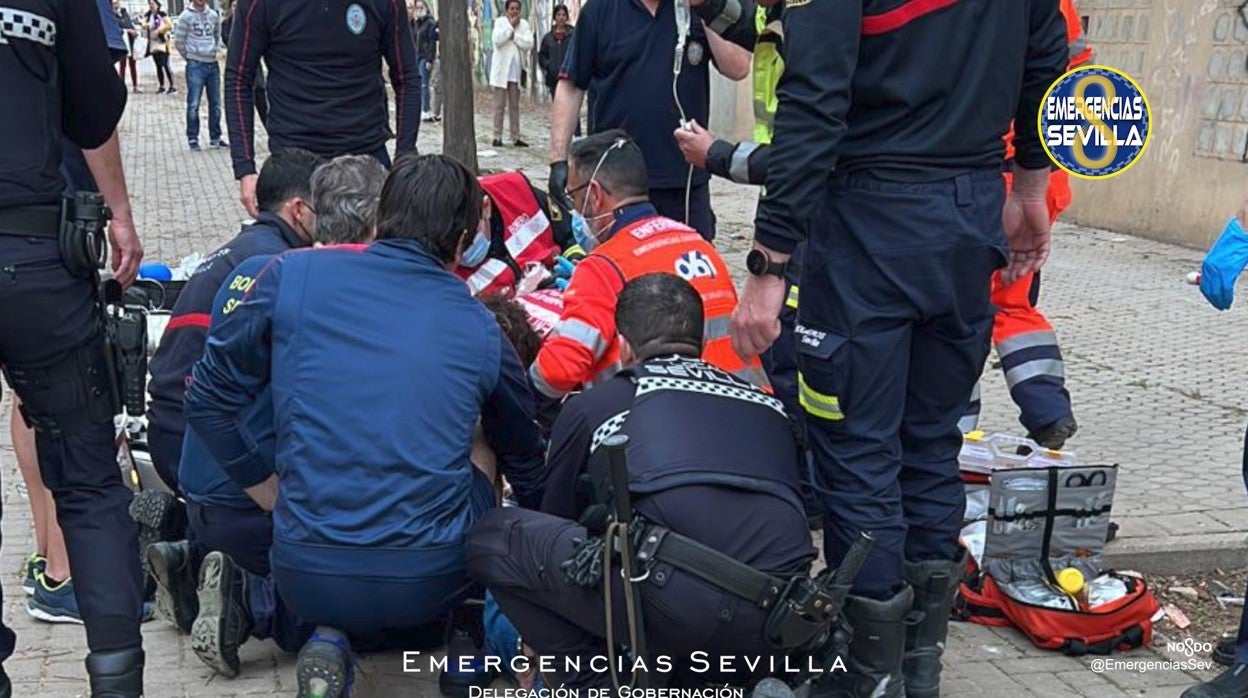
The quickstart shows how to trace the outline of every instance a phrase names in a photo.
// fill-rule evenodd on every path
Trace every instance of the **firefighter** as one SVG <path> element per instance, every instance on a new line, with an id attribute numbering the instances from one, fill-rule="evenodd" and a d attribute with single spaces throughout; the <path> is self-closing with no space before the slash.
<path id="1" fill-rule="evenodd" d="M 579 264 L 565 294 L 563 315 L 529 371 L 535 388 L 548 397 L 560 397 L 576 389 L 605 381 L 619 370 L 619 348 L 614 322 L 616 296 L 627 281 L 649 272 L 674 273 L 690 281 L 702 296 L 706 309 L 706 345 L 703 356 L 707 361 L 759 386 L 767 384 L 757 357 L 747 363 L 733 352 L 727 335 L 729 317 L 736 304 L 736 294 L 728 269 L 717 251 L 691 228 L 658 215 L 648 198 L 647 170 L 642 150 L 620 130 L 599 133 L 572 144 L 569 191 L 587 225 L 572 227 L 588 256 Z"/>
<path id="2" fill-rule="evenodd" d="M 1002 184 L 1002 139 L 1013 120 L 1035 121 L 1045 90 L 1064 71 L 1068 52 L 1056 0 L 985 4 L 867 1 L 863 3 L 789 3 L 784 20 L 785 64 L 764 196 L 756 220 L 755 246 L 746 259 L 749 274 L 733 324 L 734 345 L 741 355 L 758 354 L 775 341 L 787 292 L 784 276 L 793 248 L 807 240 L 796 335 L 799 357 L 798 391 L 824 503 L 826 560 L 838 565 L 858 531 L 873 531 L 876 544 L 857 580 L 845 614 L 855 631 L 847 656 L 848 671 L 825 678 L 820 692 L 839 696 L 937 696 L 949 606 L 962 560 L 957 537 L 966 499 L 956 463 L 961 440 L 957 425 L 989 351 L 994 312 L 989 295 L 992 274 L 1008 262 L 1002 281 L 1009 284 L 1040 267 L 1048 252 L 1049 225 L 1046 201 L 1050 163 L 1035 130 L 1021 130 L 1015 142 L 1014 187 L 1008 199 Z"/>

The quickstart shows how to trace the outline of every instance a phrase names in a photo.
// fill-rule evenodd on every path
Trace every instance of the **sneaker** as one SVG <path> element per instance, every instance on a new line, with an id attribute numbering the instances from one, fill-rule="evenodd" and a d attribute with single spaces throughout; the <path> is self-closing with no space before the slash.
<path id="1" fill-rule="evenodd" d="M 156 92 L 156 94 L 163 94 L 166 92 L 166 88 L 164 86 L 160 86 Z"/>
<path id="2" fill-rule="evenodd" d="M 439 673 L 439 688 L 443 696 L 450 698 L 467 698 L 475 687 L 482 689 L 489 687 L 495 678 L 494 671 L 486 666 L 484 662 L 485 653 L 464 628 L 452 627 L 446 651 L 447 668 Z M 472 668 L 467 672 L 458 671 L 463 657 L 467 657 L 466 665 Z"/>
<path id="3" fill-rule="evenodd" d="M 431 114 L 427 111 L 422 111 L 421 116 L 422 121 L 428 122 L 432 120 Z"/>
<path id="4" fill-rule="evenodd" d="M 192 565 L 190 544 L 186 541 L 172 542 L 158 542 L 147 547 L 145 556 L 147 567 L 157 584 L 156 605 L 160 615 L 173 621 L 184 634 L 191 633 L 193 624 L 198 614 L 197 577 Z"/>
<path id="5" fill-rule="evenodd" d="M 33 596 L 36 590 L 37 577 L 45 571 L 47 562 L 46 557 L 37 553 L 32 553 L 27 559 L 25 565 L 25 577 L 23 581 L 23 591 L 29 596 Z"/>
<path id="6" fill-rule="evenodd" d="M 1248 695 L 1248 664 L 1241 663 L 1232 666 L 1210 681 L 1199 684 L 1188 689 L 1181 694 L 1180 698 L 1241 698 Z"/>
<path id="7" fill-rule="evenodd" d="M 211 146 L 215 148 L 228 148 L 229 146 L 228 142 L 223 138 L 218 138 L 211 141 Z"/>
<path id="8" fill-rule="evenodd" d="M 36 619 L 51 623 L 70 623 L 79 624 L 83 623 L 74 591 L 73 580 L 68 579 L 52 585 L 43 573 L 38 573 L 34 593 L 27 603 L 27 609 L 30 616 Z"/>
<path id="9" fill-rule="evenodd" d="M 491 142 L 492 147 L 500 148 L 504 147 L 504 142 L 500 139 L 496 138 Z"/>
<path id="10" fill-rule="evenodd" d="M 206 664 L 225 676 L 232 678 L 240 673 L 238 649 L 250 635 L 251 619 L 247 599 L 247 585 L 245 575 L 226 554 L 215 550 L 206 556 L 201 567 L 198 594 L 199 613 L 192 625 L 191 646 L 196 655 Z"/>
<path id="11" fill-rule="evenodd" d="M 528 143 L 520 139 L 516 139 L 513 144 L 516 147 L 521 148 L 525 148 L 530 147 Z"/>
<path id="12" fill-rule="evenodd" d="M 193 152 L 200 152 L 201 148 L 198 142 L 193 141 L 189 143 L 189 149 Z"/>
<path id="13" fill-rule="evenodd" d="M 350 646 L 343 637 L 328 637 L 318 632 L 314 633 L 298 654 L 296 673 L 298 689 L 297 698 L 345 698 L 350 695 L 350 688 L 353 681 L 353 673 L 350 655 Z"/>
<path id="14" fill-rule="evenodd" d="M 167 94 L 175 94 L 179 91 L 174 87 L 170 87 L 167 92 Z"/>

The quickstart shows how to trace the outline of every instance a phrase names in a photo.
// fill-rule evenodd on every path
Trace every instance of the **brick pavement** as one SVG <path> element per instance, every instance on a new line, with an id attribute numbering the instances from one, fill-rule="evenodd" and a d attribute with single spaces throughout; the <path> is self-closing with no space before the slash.
<path id="1" fill-rule="evenodd" d="M 1199 252 L 1116 234 L 1063 225 L 1045 278 L 1044 305 L 1062 336 L 1082 431 L 1071 445 L 1088 461 L 1122 463 L 1116 517 L 1122 524 L 1123 547 L 1135 544 L 1174 551 L 1189 551 L 1212 540 L 1233 543 L 1238 555 L 1248 525 L 1238 468 L 1247 395 L 1240 388 L 1248 324 L 1212 311 L 1182 277 L 1199 262 Z M 122 126 L 123 145 L 137 222 L 150 258 L 173 262 L 193 251 L 207 252 L 234 234 L 242 217 L 226 150 L 186 151 L 184 135 L 184 95 L 155 95 L 150 63 L 143 65 L 145 94 L 133 96 Z M 1123 669 L 1094 674 L 1087 660 L 1070 659 L 1034 649 L 1016 632 L 955 624 L 949 640 L 946 696 L 1177 696 L 1194 676 L 1177 670 L 1136 671 Z M 19 481 L 6 428 L 0 430 L 0 460 L 4 478 L 3 569 L 4 617 L 19 633 L 17 654 L 5 664 L 19 696 L 77 697 L 85 694 L 85 639 L 80 627 L 39 624 L 26 616 L 18 571 L 33 543 L 28 508 L 15 487 Z M 158 620 L 145 626 L 149 697 L 293 695 L 293 661 L 269 643 L 251 642 L 242 650 L 245 673 L 235 681 L 211 676 L 168 622 Z M 435 696 L 437 688 L 429 674 L 404 675 L 398 652 L 362 658 L 358 696 Z M 755 196 L 748 188 L 716 183 L 713 196 L 721 227 L 720 244 L 739 270 Z M 547 137 L 539 109 L 528 110 L 523 131 L 535 148 L 489 155 L 482 144 L 482 167 L 521 167 L 544 183 Z M 987 372 L 984 425 L 989 429 L 1014 430 L 1015 416 L 999 371 Z M 440 127 L 425 125 L 419 144 L 426 153 L 440 149 Z M 489 142 L 488 108 L 477 117 L 479 143 Z M 1163 660 L 1165 653 L 1156 647 L 1128 655 L 1126 659 Z"/>

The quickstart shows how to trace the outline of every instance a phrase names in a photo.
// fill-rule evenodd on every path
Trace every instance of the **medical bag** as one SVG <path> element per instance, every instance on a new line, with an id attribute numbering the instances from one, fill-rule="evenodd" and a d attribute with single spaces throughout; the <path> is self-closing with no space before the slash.
<path id="1" fill-rule="evenodd" d="M 967 512 L 961 539 L 970 554 L 952 613 L 954 619 L 1001 627 L 1015 626 L 1038 647 L 1076 656 L 1128 650 L 1151 643 L 1153 624 L 1161 615 L 1160 605 L 1143 578 L 1103 569 L 1102 561 L 1116 481 L 1117 465 L 1079 466 L 1073 453 L 1048 451 L 1024 439 L 996 435 L 989 437 L 969 433 L 961 462 L 967 487 Z"/>

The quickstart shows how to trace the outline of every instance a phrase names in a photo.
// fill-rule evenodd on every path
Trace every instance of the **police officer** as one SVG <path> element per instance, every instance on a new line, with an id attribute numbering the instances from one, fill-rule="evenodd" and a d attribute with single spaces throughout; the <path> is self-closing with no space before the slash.
<path id="1" fill-rule="evenodd" d="M 937 697 L 948 607 L 957 582 L 960 551 L 957 539 L 965 497 L 955 464 L 961 441 L 957 424 L 988 354 L 993 317 L 988 288 L 992 272 L 1010 260 L 1002 279 L 1008 283 L 1040 267 L 1048 253 L 1049 227 L 1045 198 L 1050 163 L 1034 129 L 1021 129 L 1016 140 L 1014 189 L 1007 200 L 1001 178 L 1004 136 L 1012 120 L 1033 123 L 1046 89 L 1064 71 L 1068 50 L 1057 0 L 941 3 L 867 1 L 863 3 L 789 2 L 785 17 L 785 77 L 779 87 L 776 131 L 744 294 L 733 322 L 734 343 L 743 356 L 762 352 L 776 339 L 785 298 L 784 268 L 796 243 L 808 238 L 798 322 L 799 394 L 825 507 L 825 554 L 830 564 L 840 561 L 857 531 L 873 531 L 877 544 L 857 580 L 846 613 L 855 631 L 845 673 L 835 674 L 820 687 L 832 695 Z"/>
<path id="2" fill-rule="evenodd" d="M 115 410 L 97 295 L 97 271 L 92 246 L 100 246 L 91 217 L 100 214 L 88 206 L 62 206 L 61 132 L 86 150 L 85 159 L 114 218 L 109 229 L 114 277 L 125 285 L 134 279 L 142 253 L 129 208 L 116 131 L 127 96 L 112 70 L 99 15 L 62 0 L 4 0 L 0 7 L 0 88 L 7 97 L 0 109 L 0 172 L 0 266 L 4 281 L 0 289 L 0 361 L 8 381 L 22 399 L 24 418 L 36 428 L 40 468 L 44 481 L 53 492 L 77 583 L 76 592 L 90 648 L 87 664 L 93 696 L 141 696 L 143 659 L 139 629 L 141 610 L 137 528 L 125 511 L 130 495 L 115 464 L 112 419 Z M 0 658 L 11 654 L 14 637 L 7 629 L 0 634 Z M 77 221 L 73 234 L 60 235 L 65 223 Z M 0 684 L 0 695 L 8 695 L 8 680 Z"/>
<path id="3" fill-rule="evenodd" d="M 635 511 L 649 522 L 710 547 L 739 562 L 779 578 L 805 573 L 814 555 L 798 492 L 802 472 L 795 438 L 779 401 L 699 358 L 704 338 L 703 302 L 690 283 L 672 274 L 651 273 L 629 281 L 621 291 L 616 311 L 624 361 L 632 368 L 567 402 L 555 425 L 542 513 L 506 508 L 488 513 L 470 534 L 467 555 L 469 574 L 488 587 L 525 641 L 539 655 L 581 659 L 581 672 L 566 670 L 563 659 L 556 662 L 555 681 L 577 688 L 609 686 L 603 666 L 590 660 L 606 653 L 603 590 L 579 585 L 559 568 L 588 532 L 569 517 L 579 516 L 591 500 L 579 498 L 587 470 L 603 466 L 603 439 L 618 432 L 630 436 L 628 475 L 639 491 L 634 495 Z M 762 637 L 766 612 L 753 602 L 666 564 L 661 557 L 639 589 L 647 641 L 653 655 L 686 656 L 699 649 L 711 655 L 766 656 L 773 653 Z M 625 637 L 626 615 L 622 596 L 616 593 L 612 608 L 616 642 Z M 731 526 L 715 514 L 733 511 Z"/>

